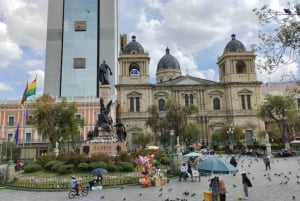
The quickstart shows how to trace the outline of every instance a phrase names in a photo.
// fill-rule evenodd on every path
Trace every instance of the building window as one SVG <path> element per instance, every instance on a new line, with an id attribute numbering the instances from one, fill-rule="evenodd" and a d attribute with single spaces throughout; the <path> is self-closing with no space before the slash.
<path id="1" fill-rule="evenodd" d="M 8 133 L 8 142 L 13 142 L 13 135 L 15 134 L 11 133 Z"/>
<path id="2" fill-rule="evenodd" d="M 251 102 L 251 95 L 241 95 L 241 101 L 242 109 L 244 110 L 248 109 L 252 109 Z"/>
<path id="3" fill-rule="evenodd" d="M 194 104 L 193 98 L 193 94 L 190 94 L 190 104 Z"/>
<path id="4" fill-rule="evenodd" d="M 43 143 L 47 142 L 47 138 L 48 139 L 46 134 L 42 134 L 42 141 Z"/>
<path id="5" fill-rule="evenodd" d="M 134 112 L 134 98 L 132 97 L 130 97 L 130 112 Z"/>
<path id="6" fill-rule="evenodd" d="M 75 114 L 75 118 L 78 125 L 79 124 L 81 123 L 81 114 Z"/>
<path id="7" fill-rule="evenodd" d="M 165 106 L 165 100 L 164 99 L 160 99 L 158 100 L 158 104 L 159 108 L 158 106 L 159 111 L 164 111 L 165 109 L 164 110 Z"/>
<path id="8" fill-rule="evenodd" d="M 185 106 L 189 106 L 189 98 L 187 94 L 185 94 Z"/>
<path id="9" fill-rule="evenodd" d="M 236 73 L 239 74 L 243 74 L 247 73 L 246 70 L 246 66 L 244 62 L 242 61 L 238 61 L 236 64 Z"/>
<path id="10" fill-rule="evenodd" d="M 220 99 L 218 98 L 214 98 L 213 101 L 213 109 L 216 110 L 220 110 Z"/>
<path id="11" fill-rule="evenodd" d="M 136 112 L 139 112 L 140 110 L 140 98 L 138 97 L 136 97 Z"/>
<path id="12" fill-rule="evenodd" d="M 9 116 L 8 119 L 8 126 L 14 126 L 14 118 L 15 120 L 14 116 Z"/>
<path id="13" fill-rule="evenodd" d="M 251 104 L 251 96 L 249 95 L 247 95 L 247 103 L 248 109 L 252 109 Z"/>
<path id="14" fill-rule="evenodd" d="M 31 133 L 26 133 L 25 136 L 25 142 L 27 143 L 31 143 Z"/>
<path id="15" fill-rule="evenodd" d="M 193 94 L 185 94 L 184 97 L 185 105 L 186 107 L 190 105 L 190 104 L 194 104 L 194 101 Z"/>
<path id="16" fill-rule="evenodd" d="M 74 26 L 74 30 L 77 31 L 86 31 L 86 21 L 75 21 Z"/>

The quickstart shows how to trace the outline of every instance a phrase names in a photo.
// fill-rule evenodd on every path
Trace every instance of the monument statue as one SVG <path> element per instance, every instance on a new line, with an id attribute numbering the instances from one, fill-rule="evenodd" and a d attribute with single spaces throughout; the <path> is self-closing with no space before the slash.
<path id="1" fill-rule="evenodd" d="M 99 134 L 98 128 L 100 127 L 104 130 L 110 132 L 112 129 L 112 119 L 110 115 L 110 108 L 112 104 L 112 100 L 110 101 L 109 102 L 105 108 L 104 102 L 102 98 L 100 98 L 100 114 L 97 122 L 94 129 L 94 136 Z"/>
<path id="2" fill-rule="evenodd" d="M 122 142 L 126 140 L 127 133 L 126 132 L 124 124 L 122 123 L 120 118 L 118 118 L 117 121 L 116 126 L 115 124 L 117 136 L 119 141 Z"/>
<path id="3" fill-rule="evenodd" d="M 265 138 L 265 143 L 267 144 L 271 143 L 269 141 L 269 137 L 268 133 L 266 133 Z"/>
<path id="4" fill-rule="evenodd" d="M 109 75 L 112 75 L 112 72 L 110 68 L 107 64 L 106 65 L 105 59 L 102 64 L 99 66 L 98 73 L 98 78 L 101 83 L 101 85 L 107 85 L 111 84 L 109 82 Z"/>

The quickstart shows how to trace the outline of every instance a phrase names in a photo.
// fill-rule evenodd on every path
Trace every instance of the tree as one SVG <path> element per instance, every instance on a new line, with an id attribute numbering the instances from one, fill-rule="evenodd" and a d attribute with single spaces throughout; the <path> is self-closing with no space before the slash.
<path id="1" fill-rule="evenodd" d="M 164 118 L 165 120 L 165 125 L 169 127 L 164 129 L 166 129 L 175 131 L 175 135 L 177 136 L 182 135 L 180 136 L 183 140 L 185 138 L 184 135 L 184 131 L 188 123 L 188 115 L 190 115 L 196 112 L 198 112 L 198 108 L 195 105 L 191 104 L 188 106 L 183 106 L 178 103 L 173 99 L 172 98 L 167 101 L 167 102 L 165 106 L 166 112 L 166 114 Z"/>
<path id="2" fill-rule="evenodd" d="M 269 95 L 270 94 L 266 95 L 264 104 L 261 105 L 258 112 L 258 116 L 267 121 L 274 121 L 277 125 L 279 127 L 282 138 L 285 145 L 285 148 L 289 149 L 290 148 L 288 140 L 287 132 L 288 124 L 292 124 L 296 121 L 297 117 L 297 114 L 295 106 L 293 97 L 289 96 Z"/>
<path id="3" fill-rule="evenodd" d="M 156 105 L 153 105 L 148 108 L 148 111 L 150 115 L 148 119 L 146 120 L 145 125 L 150 127 L 152 130 L 154 134 L 154 139 L 153 139 L 155 144 L 157 145 L 157 133 L 159 129 L 159 120 L 160 122 L 159 116 L 158 109 Z"/>
<path id="4" fill-rule="evenodd" d="M 43 134 L 47 136 L 53 149 L 55 148 L 57 143 L 61 137 L 65 140 L 69 140 L 76 136 L 79 133 L 78 122 L 76 121 L 75 114 L 77 112 L 76 103 L 68 103 L 64 97 L 59 103 L 56 103 L 54 99 L 50 96 L 45 94 L 37 99 L 35 104 L 34 121 L 40 134 Z M 84 124 L 80 121 L 80 125 Z"/>
<path id="5" fill-rule="evenodd" d="M 151 134 L 149 133 L 144 133 L 140 132 L 142 133 L 137 133 L 134 135 L 133 135 L 132 139 L 132 143 L 140 146 L 143 148 L 145 148 L 147 144 L 149 144 L 151 141 Z"/>
<path id="6" fill-rule="evenodd" d="M 228 131 L 230 126 L 227 124 L 225 124 L 225 125 L 221 127 L 222 128 L 218 130 L 213 133 L 212 138 L 213 144 L 217 145 L 222 144 L 229 144 L 231 139 L 231 136 L 226 132 Z M 232 138 L 234 144 L 241 145 L 241 143 L 245 138 L 245 133 L 243 132 L 241 127 L 237 125 L 238 126 L 234 126 L 234 130 Z"/>
<path id="7" fill-rule="evenodd" d="M 200 139 L 201 128 L 199 124 L 195 123 L 188 123 L 185 128 L 183 133 L 182 134 L 183 140 L 187 145 L 191 145 L 192 144 L 199 139 Z"/>
<path id="8" fill-rule="evenodd" d="M 261 29 L 259 33 L 259 39 L 261 40 L 261 44 L 258 50 L 263 53 L 266 60 L 265 65 L 259 66 L 263 69 L 270 73 L 276 70 L 279 65 L 288 63 L 294 61 L 298 58 L 300 51 L 300 22 L 299 24 L 300 18 L 300 4 L 298 3 L 292 6 L 289 2 L 288 7 L 280 11 L 273 10 L 266 5 L 259 9 L 256 8 L 252 10 L 257 15 Z M 290 73 L 286 72 L 285 75 L 294 78 L 294 76 Z"/>

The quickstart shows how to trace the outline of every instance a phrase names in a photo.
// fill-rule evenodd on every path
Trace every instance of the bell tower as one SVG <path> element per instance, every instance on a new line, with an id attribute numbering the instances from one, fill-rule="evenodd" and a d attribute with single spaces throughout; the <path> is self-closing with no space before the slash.
<path id="1" fill-rule="evenodd" d="M 235 34 L 231 34 L 232 40 L 227 44 L 221 57 L 219 57 L 217 63 L 219 67 L 219 80 L 221 83 L 244 82 L 253 82 L 257 81 L 257 78 L 255 66 L 255 59 L 256 55 L 255 55 L 254 51 L 247 51 L 244 45 L 238 40 L 236 40 Z"/>
<path id="2" fill-rule="evenodd" d="M 150 59 L 149 54 L 144 52 L 144 50 L 142 46 L 139 42 L 136 41 L 136 37 L 132 35 L 132 41 L 130 42 L 126 45 L 126 35 L 122 35 L 121 38 L 122 43 L 121 46 L 121 51 L 118 59 L 119 61 L 119 84 L 150 84 L 149 65 Z"/>

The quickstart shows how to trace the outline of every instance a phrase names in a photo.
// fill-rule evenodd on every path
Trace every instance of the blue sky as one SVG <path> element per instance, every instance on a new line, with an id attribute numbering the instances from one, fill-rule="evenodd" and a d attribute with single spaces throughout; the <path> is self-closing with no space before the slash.
<path id="1" fill-rule="evenodd" d="M 129 39 L 134 34 L 151 57 L 150 66 L 150 74 L 153 81 L 155 77 L 156 66 L 160 58 L 164 56 L 166 47 L 170 47 L 170 53 L 178 59 L 183 74 L 188 74 L 210 80 L 218 81 L 217 57 L 222 55 L 225 46 L 231 39 L 231 34 L 235 33 L 237 39 L 244 43 L 246 49 L 250 50 L 252 45 L 259 44 L 257 35 L 259 30 L 257 18 L 252 11 L 253 8 L 259 8 L 265 4 L 271 5 L 272 9 L 281 10 L 286 7 L 285 1 L 275 0 L 246 0 L 242 1 L 234 0 L 191 0 L 187 1 L 177 0 L 119 0 L 119 26 L 120 34 L 128 34 Z M 30 83 L 37 75 L 37 94 L 41 95 L 43 91 L 47 19 L 47 0 L 0 0 L 0 100 L 20 100 L 24 90 L 27 79 Z M 294 63 L 279 69 L 269 76 L 266 72 L 258 72 L 258 80 L 275 82 L 280 81 L 283 72 L 292 72 L 299 76 L 298 63 Z"/>

